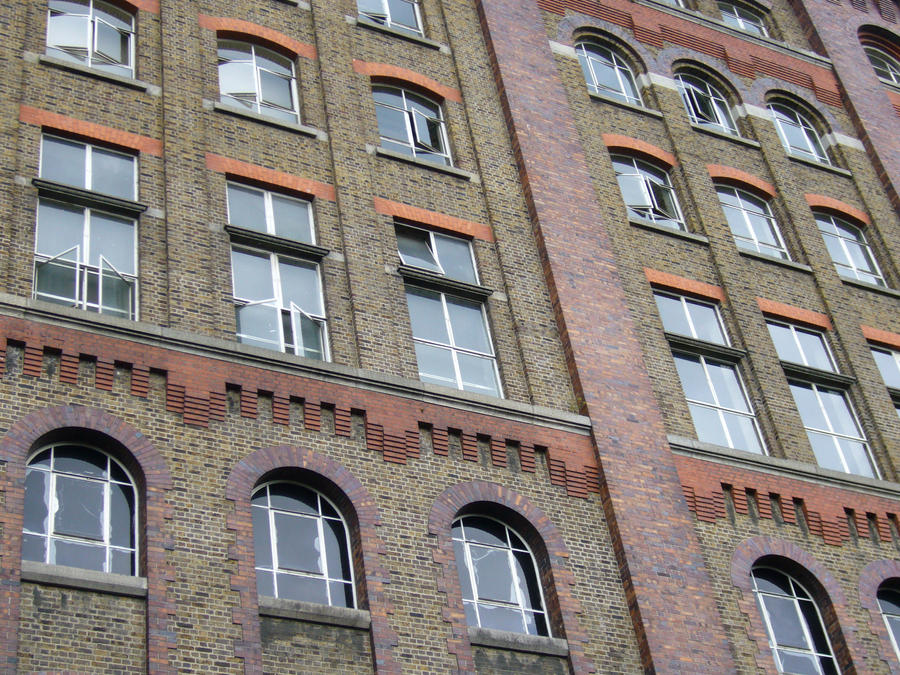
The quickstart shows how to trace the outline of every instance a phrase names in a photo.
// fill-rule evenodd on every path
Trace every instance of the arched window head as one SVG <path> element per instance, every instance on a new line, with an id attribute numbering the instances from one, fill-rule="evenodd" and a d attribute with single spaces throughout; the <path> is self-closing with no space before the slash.
<path id="1" fill-rule="evenodd" d="M 261 486 L 252 494 L 251 503 L 253 522 L 257 587 L 260 595 L 351 608 L 356 606 L 348 533 L 344 522 L 335 506 L 317 491 L 293 482 L 275 481 Z"/>
<path id="2" fill-rule="evenodd" d="M 667 172 L 648 163 L 628 156 L 613 156 L 612 161 L 622 196 L 630 215 L 641 220 L 647 220 L 660 225 L 680 230 L 686 229 L 676 196 Z"/>
<path id="3" fill-rule="evenodd" d="M 692 123 L 702 127 L 738 136 L 738 131 L 732 116 L 728 102 L 724 93 L 705 77 L 691 73 L 679 73 L 676 77 L 676 81 L 689 117 Z"/>
<path id="4" fill-rule="evenodd" d="M 403 88 L 379 85 L 372 88 L 382 148 L 438 164 L 452 165 L 449 146 L 441 105 L 423 96 Z"/>
<path id="5" fill-rule="evenodd" d="M 816 212 L 815 219 L 839 275 L 844 277 L 882 286 L 886 283 L 862 230 L 846 221 L 830 214 Z"/>
<path id="6" fill-rule="evenodd" d="M 769 643 L 779 673 L 806 675 L 838 675 L 839 669 L 819 609 L 807 590 L 793 577 L 777 569 L 758 565 L 752 569 L 753 588 L 766 626 Z"/>
<path id="7" fill-rule="evenodd" d="M 826 164 L 831 164 L 820 141 L 819 134 L 809 118 L 794 107 L 781 103 L 770 103 L 768 107 L 773 117 L 776 129 L 786 151 L 790 155 Z"/>
<path id="8" fill-rule="evenodd" d="M 49 0 L 49 10 L 47 28 L 47 53 L 52 56 L 80 63 L 96 69 L 127 77 L 134 77 L 134 18 L 132 14 L 110 3 L 99 0 Z"/>
<path id="9" fill-rule="evenodd" d="M 452 525 L 452 536 L 467 622 L 470 626 L 536 635 L 549 636 L 550 632 L 540 580 L 533 555 L 521 537 L 501 521 L 481 515 L 469 515 L 457 519 Z"/>
<path id="10" fill-rule="evenodd" d="M 729 2 L 719 2 L 718 5 L 724 23 L 741 31 L 762 37 L 769 37 L 763 14 L 749 7 Z"/>
<path id="11" fill-rule="evenodd" d="M 886 80 L 894 84 L 900 85 L 900 62 L 895 58 L 883 50 L 873 46 L 865 46 L 864 50 L 872 66 L 879 78 Z"/>
<path id="12" fill-rule="evenodd" d="M 134 482 L 122 465 L 106 453 L 86 445 L 71 443 L 58 443 L 39 450 L 28 462 L 26 470 L 22 557 L 26 560 L 129 575 L 137 575 L 137 508 Z"/>
<path id="13" fill-rule="evenodd" d="M 790 259 L 776 222 L 766 201 L 746 191 L 719 184 L 716 189 L 719 200 L 737 246 L 742 249 L 748 250 L 783 259 Z"/>
<path id="14" fill-rule="evenodd" d="M 241 109 L 290 123 L 299 123 L 299 110 L 294 67 L 291 60 L 272 50 L 250 43 L 231 40 L 218 40 L 218 70 L 221 101 Z"/>
<path id="15" fill-rule="evenodd" d="M 616 51 L 600 44 L 589 42 L 581 42 L 576 47 L 576 51 L 589 91 L 600 95 L 609 97 L 636 105 L 642 105 L 642 101 L 631 69 L 628 64 Z"/>
<path id="16" fill-rule="evenodd" d="M 388 27 L 418 36 L 422 35 L 422 25 L 419 6 L 417 0 L 357 0 L 357 4 L 359 15 L 365 18 Z"/>
<path id="17" fill-rule="evenodd" d="M 891 638 L 891 641 L 898 659 L 900 659 L 900 588 L 895 581 L 883 584 L 879 589 L 877 595 L 880 610 Z"/>

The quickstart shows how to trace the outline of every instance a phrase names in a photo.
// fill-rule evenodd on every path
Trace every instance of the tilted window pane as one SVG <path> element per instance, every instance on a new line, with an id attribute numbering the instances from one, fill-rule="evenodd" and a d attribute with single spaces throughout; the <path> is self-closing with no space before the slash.
<path id="1" fill-rule="evenodd" d="M 443 271 L 438 263 L 435 253 L 432 249 L 432 238 L 429 232 L 409 227 L 397 226 L 396 230 L 399 252 L 403 263 L 437 272 Z"/>
<path id="2" fill-rule="evenodd" d="M 379 86 L 372 88 L 377 120 L 383 148 L 415 156 L 430 162 L 451 165 L 451 160 L 446 135 L 446 129 L 440 105 L 422 96 L 399 88 Z"/>

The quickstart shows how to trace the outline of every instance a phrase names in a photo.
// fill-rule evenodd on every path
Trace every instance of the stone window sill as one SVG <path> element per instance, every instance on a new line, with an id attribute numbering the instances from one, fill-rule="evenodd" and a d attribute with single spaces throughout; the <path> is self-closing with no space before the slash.
<path id="1" fill-rule="evenodd" d="M 807 273 L 812 273 L 812 268 L 807 265 L 794 261 L 740 248 L 738 253 L 742 256 L 772 264 L 778 265 Z"/>
<path id="2" fill-rule="evenodd" d="M 611 104 L 630 111 L 635 112 L 659 119 L 664 118 L 661 112 L 639 105 L 631 103 L 588 90 L 590 98 L 599 102 Z"/>
<path id="3" fill-rule="evenodd" d="M 217 101 L 212 103 L 212 109 L 216 111 L 231 115 L 248 119 L 265 124 L 322 140 L 327 140 L 327 134 L 320 130 L 310 126 L 301 124 L 296 124 L 285 122 L 250 111 L 240 109 Z"/>
<path id="4" fill-rule="evenodd" d="M 842 168 L 821 162 L 790 154 L 787 154 L 788 158 L 792 161 L 808 166 L 826 171 L 845 177 L 852 177 L 852 173 Z"/>
<path id="5" fill-rule="evenodd" d="M 38 55 L 37 60 L 40 64 L 80 74 L 121 85 L 158 96 L 162 93 L 160 88 L 139 80 L 111 73 L 46 55 Z"/>
<path id="6" fill-rule="evenodd" d="M 710 242 L 706 236 L 694 233 L 663 226 L 650 221 L 630 216 L 629 223 L 633 226 L 674 237 L 706 245 Z"/>
<path id="7" fill-rule="evenodd" d="M 388 34 L 408 41 L 417 44 L 437 50 L 443 53 L 449 54 L 450 50 L 449 46 L 427 38 L 390 27 L 377 22 L 362 16 L 346 16 L 347 22 L 352 25 L 356 25 L 371 30 Z"/>
<path id="8" fill-rule="evenodd" d="M 142 598 L 147 596 L 147 581 L 145 577 L 140 577 L 94 571 L 72 567 L 48 564 L 32 561 L 22 560 L 21 581 L 117 595 Z"/>
<path id="9" fill-rule="evenodd" d="M 407 265 L 401 265 L 396 269 L 404 281 L 410 284 L 462 296 L 482 302 L 491 296 L 493 291 L 489 288 L 452 279 L 432 272 Z"/>
<path id="10" fill-rule="evenodd" d="M 304 621 L 363 630 L 368 630 L 371 625 L 370 613 L 365 610 L 337 607 L 312 602 L 282 599 L 266 596 L 258 596 L 259 615 L 278 618 Z"/>
<path id="11" fill-rule="evenodd" d="M 697 124 L 691 122 L 691 127 L 696 131 L 718 138 L 757 149 L 761 147 L 759 143 L 753 140 L 741 136 L 737 134 L 733 134 L 720 131 Z"/>
<path id="12" fill-rule="evenodd" d="M 564 639 L 524 634 L 469 626 L 468 630 L 470 643 L 474 645 L 553 656 L 564 657 L 568 656 L 569 651 L 567 641 Z"/>
<path id="13" fill-rule="evenodd" d="M 882 286 L 854 279 L 841 277 L 841 281 L 845 284 L 854 287 L 883 294 L 900 299 L 900 292 L 886 286 Z"/>
<path id="14" fill-rule="evenodd" d="M 379 147 L 366 145 L 366 149 L 370 154 L 404 162 L 467 180 L 474 183 L 480 183 L 480 178 L 475 174 L 453 166 L 439 164 L 420 159 Z"/>

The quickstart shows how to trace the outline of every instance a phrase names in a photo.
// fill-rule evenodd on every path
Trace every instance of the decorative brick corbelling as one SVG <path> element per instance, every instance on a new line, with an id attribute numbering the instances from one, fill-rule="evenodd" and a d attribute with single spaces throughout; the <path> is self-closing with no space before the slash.
<path id="1" fill-rule="evenodd" d="M 461 93 L 458 89 L 441 84 L 431 78 L 414 71 L 404 68 L 387 64 L 371 62 L 353 59 L 353 68 L 355 72 L 368 76 L 376 80 L 390 80 L 410 83 L 441 100 L 447 99 L 461 104 L 462 100 Z"/>
<path id="2" fill-rule="evenodd" d="M 408 205 L 378 197 L 373 199 L 376 212 L 409 222 L 423 224 L 438 229 L 490 242 L 494 241 L 493 231 L 488 225 L 451 216 Z"/>
<path id="3" fill-rule="evenodd" d="M 522 495 L 504 486 L 484 481 L 474 481 L 450 486 L 434 501 L 428 522 L 428 533 L 435 537 L 432 547 L 433 560 L 438 567 L 437 591 L 446 594 L 446 603 L 443 614 L 444 620 L 450 624 L 449 651 L 457 657 L 458 673 L 475 673 L 475 665 L 468 634 L 451 533 L 451 526 L 456 517 L 467 507 L 490 509 L 499 506 L 513 512 L 525 520 L 534 530 L 544 551 L 532 549 L 536 556 L 539 568 L 549 565 L 550 572 L 545 594 L 548 598 L 548 611 L 553 603 L 550 594 L 554 596 L 559 616 L 551 616 L 551 623 L 556 631 L 561 628 L 568 642 L 570 666 L 573 673 L 596 673 L 595 665 L 585 656 L 584 649 L 590 638 L 579 627 L 577 615 L 581 610 L 580 605 L 571 593 L 576 581 L 566 562 L 570 556 L 559 531 L 546 514 Z"/>
<path id="4" fill-rule="evenodd" d="M 877 593 L 881 585 L 888 581 L 892 581 L 894 585 L 900 583 L 900 561 L 883 559 L 871 562 L 861 571 L 859 579 L 859 594 L 860 604 L 869 612 L 869 628 L 878 638 L 878 649 L 881 659 L 892 675 L 900 675 L 900 663 L 897 659 L 896 652 L 884 621 L 877 598 Z"/>
<path id="5" fill-rule="evenodd" d="M 668 170 L 677 165 L 677 160 L 675 155 L 645 141 L 619 134 L 602 134 L 602 138 L 604 143 L 611 152 L 615 152 L 624 151 L 628 154 L 635 154 L 647 159 L 653 160 L 664 165 Z"/>
<path id="6" fill-rule="evenodd" d="M 774 198 L 776 195 L 776 189 L 772 184 L 744 171 L 733 167 L 716 164 L 708 164 L 707 169 L 712 180 L 716 182 L 724 182 L 739 187 L 747 188 L 758 193 L 767 198 Z"/>
<path id="7" fill-rule="evenodd" d="M 830 330 L 833 328 L 831 320 L 826 314 L 805 309 L 759 297 L 757 297 L 757 303 L 760 309 L 765 315 L 783 319 L 796 323 L 800 323 L 825 330 Z"/>
<path id="8" fill-rule="evenodd" d="M 663 272 L 649 268 L 644 268 L 644 272 L 648 281 L 653 287 L 675 291 L 719 302 L 725 302 L 725 293 L 721 287 Z"/>
<path id="9" fill-rule="evenodd" d="M 357 597 L 365 599 L 371 618 L 370 634 L 375 672 L 390 674 L 402 672 L 394 658 L 393 649 L 399 640 L 389 621 L 393 608 L 384 587 L 391 582 L 390 573 L 381 562 L 381 552 L 385 549 L 376 530 L 381 521 L 375 500 L 362 484 L 344 467 L 335 461 L 308 449 L 291 446 L 278 446 L 258 450 L 240 461 L 232 469 L 226 482 L 225 497 L 234 503 L 234 511 L 228 516 L 227 527 L 235 533 L 235 542 L 228 555 L 237 563 L 237 571 L 232 574 L 232 587 L 240 596 L 240 605 L 232 610 L 234 622 L 242 628 L 242 641 L 234 647 L 244 660 L 244 672 L 249 675 L 262 672 L 262 654 L 255 573 L 254 549 L 250 497 L 254 488 L 263 477 L 279 469 L 301 469 L 312 473 L 333 484 L 347 501 L 342 509 L 351 508 L 353 513 L 343 513 L 350 527 L 355 529 L 361 554 L 363 578 L 357 580 Z"/>
<path id="10" fill-rule="evenodd" d="M 233 159 L 210 153 L 205 156 L 207 168 L 212 171 L 265 184 L 270 187 L 290 190 L 308 197 L 314 197 L 330 201 L 336 201 L 335 189 L 332 185 Z"/>
<path id="11" fill-rule="evenodd" d="M 286 51 L 294 57 L 299 56 L 311 59 L 316 59 L 316 48 L 312 45 L 303 43 L 270 28 L 258 25 L 244 20 L 222 17 L 215 17 L 202 14 L 197 16 L 199 25 L 203 28 L 217 32 L 239 36 L 252 36 L 282 52 Z"/>
<path id="12" fill-rule="evenodd" d="M 94 140 L 126 149 L 141 152 L 155 156 L 161 156 L 163 152 L 163 143 L 159 140 L 59 114 L 25 105 L 20 105 L 20 113 L 19 118 L 21 122 L 42 127 L 46 129 L 67 132 L 89 140 Z"/>
<path id="13" fill-rule="evenodd" d="M 898 334 L 864 325 L 862 325 L 861 329 L 864 336 L 867 340 L 887 346 L 896 349 L 900 349 L 900 334 Z"/>
<path id="14" fill-rule="evenodd" d="M 835 212 L 839 214 L 857 221 L 868 226 L 871 222 L 869 217 L 865 212 L 842 201 L 828 196 L 816 194 L 803 194 L 808 205 L 813 209 L 824 209 Z"/>
<path id="15" fill-rule="evenodd" d="M 15 670 L 17 655 L 21 582 L 21 539 L 23 523 L 25 470 L 27 458 L 41 438 L 51 431 L 72 430 L 73 435 L 86 431 L 102 434 L 114 440 L 129 452 L 139 470 L 138 481 L 142 490 L 146 519 L 141 539 L 147 582 L 147 671 L 152 674 L 170 673 L 169 651 L 175 648 L 174 629 L 171 622 L 176 610 L 166 594 L 167 581 L 174 579 L 174 572 L 165 560 L 167 547 L 165 522 L 172 517 L 171 508 L 166 504 L 165 494 L 173 485 L 163 457 L 142 433 L 109 413 L 95 408 L 70 405 L 37 410 L 13 423 L 0 442 L 0 460 L 6 464 L 4 479 L 5 507 L 0 516 L 3 534 L 0 540 L 4 553 L 0 565 L 0 661 Z"/>

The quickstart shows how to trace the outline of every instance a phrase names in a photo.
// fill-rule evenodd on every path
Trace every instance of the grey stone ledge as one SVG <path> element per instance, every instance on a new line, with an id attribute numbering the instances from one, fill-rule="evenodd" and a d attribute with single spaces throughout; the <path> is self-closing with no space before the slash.
<path id="1" fill-rule="evenodd" d="M 883 286 L 845 277 L 840 277 L 842 282 L 843 283 L 850 286 L 878 293 L 897 298 L 900 298 L 900 292 L 887 286 Z"/>
<path id="2" fill-rule="evenodd" d="M 812 268 L 805 264 L 790 260 L 769 255 L 746 249 L 739 248 L 738 251 L 741 256 L 793 269 L 807 273 L 812 273 Z"/>
<path id="3" fill-rule="evenodd" d="M 795 460 L 753 453 L 702 442 L 690 438 L 669 434 L 668 441 L 673 453 L 729 466 L 782 476 L 793 479 L 900 501 L 900 485 L 886 480 L 871 478 L 835 471 Z"/>
<path id="4" fill-rule="evenodd" d="M 393 375 L 379 373 L 354 367 L 295 356 L 186 331 L 143 322 L 110 317 L 31 298 L 0 293 L 0 314 L 103 336 L 231 363 L 235 363 L 301 377 L 307 377 L 330 383 L 493 417 L 588 436 L 591 432 L 590 419 L 572 412 L 443 387 Z"/>
<path id="5" fill-rule="evenodd" d="M 787 157 L 792 161 L 815 168 L 831 172 L 844 177 L 852 177 L 852 173 L 845 169 L 829 164 L 808 159 L 788 153 Z"/>
<path id="6" fill-rule="evenodd" d="M 326 132 L 307 125 L 290 123 L 250 111 L 240 109 L 222 102 L 216 101 L 212 103 L 212 109 L 216 111 L 248 119 L 265 124 L 315 138 L 318 140 L 326 141 L 328 137 Z"/>
<path id="7" fill-rule="evenodd" d="M 40 584 L 65 587 L 88 591 L 140 598 L 147 596 L 147 580 L 143 577 L 132 576 L 95 571 L 66 566 L 48 564 L 32 561 L 22 560 L 21 580 Z"/>
<path id="8" fill-rule="evenodd" d="M 291 600 L 265 596 L 259 596 L 258 600 L 259 614 L 263 616 L 304 621 L 357 629 L 368 630 L 371 625 L 370 613 L 365 610 L 330 606 L 306 601 Z"/>
<path id="9" fill-rule="evenodd" d="M 40 64 L 58 68 L 102 80 L 108 81 L 157 96 L 161 95 L 161 88 L 139 80 L 107 72 L 94 68 L 46 55 L 36 55 Z M 31 60 L 26 52 L 26 61 Z"/>
<path id="10" fill-rule="evenodd" d="M 849 387 L 856 383 L 856 378 L 836 372 L 822 369 L 782 360 L 780 362 L 786 376 L 790 379 L 810 381 L 829 386 L 844 389 Z"/>
<path id="11" fill-rule="evenodd" d="M 644 106 L 623 101 L 588 90 L 589 97 L 593 100 L 600 102 L 610 104 L 634 112 L 659 119 L 663 119 L 663 114 L 656 110 L 648 108 Z"/>
<path id="12" fill-rule="evenodd" d="M 492 289 L 478 285 L 464 282 L 408 265 L 400 265 L 397 269 L 398 274 L 408 283 L 412 285 L 463 296 L 478 301 L 483 301 L 490 297 L 493 293 Z"/>
<path id="13" fill-rule="evenodd" d="M 666 331 L 665 336 L 674 351 L 693 353 L 698 353 L 732 363 L 737 363 L 747 355 L 747 351 L 727 345 L 715 343 Z"/>
<path id="14" fill-rule="evenodd" d="M 660 225 L 651 221 L 629 216 L 629 223 L 633 226 L 664 234 L 670 236 L 706 245 L 710 243 L 706 236 L 690 232 L 684 230 L 680 230 Z"/>
<path id="15" fill-rule="evenodd" d="M 409 156 L 402 153 L 396 152 L 377 146 L 366 145 L 366 151 L 372 154 L 404 162 L 435 171 L 468 180 L 473 183 L 480 184 L 480 177 L 476 174 L 453 166 L 437 164 L 429 161 Z"/>
<path id="16" fill-rule="evenodd" d="M 524 652 L 563 657 L 569 656 L 568 642 L 564 639 L 531 635 L 470 626 L 468 630 L 470 643 L 474 645 Z"/>
<path id="17" fill-rule="evenodd" d="M 691 127 L 696 131 L 707 134 L 711 136 L 756 149 L 761 147 L 757 141 L 743 137 L 737 134 L 733 134 L 720 131 L 700 125 L 695 123 L 691 123 Z"/>
<path id="18" fill-rule="evenodd" d="M 349 24 L 384 33 L 406 40 L 413 43 L 437 50 L 442 53 L 447 54 L 451 53 L 450 47 L 437 41 L 433 40 L 384 25 L 362 16 L 353 17 L 348 15 L 346 19 Z"/>

